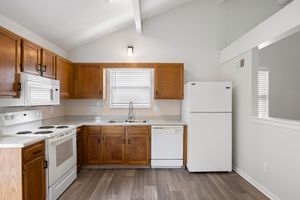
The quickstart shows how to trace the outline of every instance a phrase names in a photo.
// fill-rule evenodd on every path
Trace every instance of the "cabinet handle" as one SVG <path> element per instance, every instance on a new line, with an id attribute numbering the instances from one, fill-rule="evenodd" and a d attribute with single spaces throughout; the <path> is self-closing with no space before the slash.
<path id="1" fill-rule="evenodd" d="M 102 96 L 102 90 L 99 90 L 99 95 Z"/>
<path id="2" fill-rule="evenodd" d="M 33 154 L 34 155 L 40 154 L 42 151 L 40 150 L 36 150 L 38 151 L 34 151 Z"/>
<path id="3" fill-rule="evenodd" d="M 158 97 L 158 91 L 156 89 L 155 94 L 155 96 Z"/>
<path id="4" fill-rule="evenodd" d="M 26 170 L 23 170 L 22 174 L 25 175 L 26 174 Z"/>
<path id="5" fill-rule="evenodd" d="M 128 140 L 128 144 L 131 144 L 131 140 L 129 138 Z"/>
<path id="6" fill-rule="evenodd" d="M 47 66 L 45 65 L 43 65 L 42 68 L 42 72 L 46 72 L 46 70 Z"/>
<path id="7" fill-rule="evenodd" d="M 38 64 L 37 66 L 37 70 L 38 72 L 42 71 L 42 67 L 41 64 Z"/>
<path id="8" fill-rule="evenodd" d="M 17 90 L 18 92 L 21 91 L 21 83 L 19 83 L 21 82 L 17 83 Z"/>
<path id="9" fill-rule="evenodd" d="M 126 142 L 126 139 L 124 137 L 123 139 L 123 144 L 127 143 Z"/>

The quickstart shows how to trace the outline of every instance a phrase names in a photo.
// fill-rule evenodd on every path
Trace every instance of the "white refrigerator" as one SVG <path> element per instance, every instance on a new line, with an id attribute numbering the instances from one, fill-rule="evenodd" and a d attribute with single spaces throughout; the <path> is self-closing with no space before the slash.
<path id="1" fill-rule="evenodd" d="M 187 169 L 191 172 L 205 172 L 232 171 L 232 84 L 229 82 L 190 82 L 185 84 L 184 97 L 182 104 L 182 118 L 187 124 Z"/>

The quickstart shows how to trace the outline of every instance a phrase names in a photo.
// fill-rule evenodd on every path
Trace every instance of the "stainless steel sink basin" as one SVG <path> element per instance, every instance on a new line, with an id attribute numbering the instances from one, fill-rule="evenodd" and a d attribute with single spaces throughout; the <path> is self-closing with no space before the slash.
<path id="1" fill-rule="evenodd" d="M 108 123 L 147 123 L 150 121 L 148 120 L 112 120 L 108 121 Z"/>

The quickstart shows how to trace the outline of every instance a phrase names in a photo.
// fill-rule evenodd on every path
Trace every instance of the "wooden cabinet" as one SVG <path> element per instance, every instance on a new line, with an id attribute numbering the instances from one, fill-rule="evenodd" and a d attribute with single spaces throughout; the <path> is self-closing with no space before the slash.
<path id="1" fill-rule="evenodd" d="M 39 200 L 44 200 L 45 198 L 46 191 L 45 170 L 44 166 L 45 158 L 45 142 L 40 142 L 24 148 L 0 148 L 0 164 L 1 162 L 0 171 L 0 199 Z"/>
<path id="2" fill-rule="evenodd" d="M 87 158 L 85 164 L 108 164 L 149 165 L 150 157 L 150 126 L 102 126 L 104 127 L 96 126 L 89 126 L 85 127 L 86 133 L 86 143 L 85 150 L 77 150 L 79 151 L 86 152 L 86 156 Z"/>
<path id="3" fill-rule="evenodd" d="M 150 161 L 150 127 L 146 126 L 130 126 L 128 127 L 127 128 L 127 139 L 126 152 L 126 156 L 127 164 L 132 165 L 149 165 Z"/>
<path id="4" fill-rule="evenodd" d="M 101 164 L 102 162 L 102 140 L 101 127 L 97 126 L 87 127 L 87 164 Z"/>
<path id="5" fill-rule="evenodd" d="M 45 158 L 44 153 L 45 155 L 45 146 L 44 142 L 42 142 L 27 147 L 22 150 L 23 158 L 23 195 L 25 200 L 40 200 L 45 199 L 45 192 L 46 188 L 45 181 L 45 168 L 44 164 Z"/>
<path id="6" fill-rule="evenodd" d="M 103 97 L 103 69 L 100 65 L 90 64 L 80 64 L 76 65 L 76 71 L 77 82 L 76 87 L 77 85 L 76 92 L 76 97 L 80 99 L 102 99 Z"/>
<path id="7" fill-rule="evenodd" d="M 55 65 L 55 59 L 56 55 L 53 53 L 31 42 L 24 39 L 22 39 L 21 58 L 21 68 L 22 72 L 23 72 L 35 75 L 40 75 L 49 78 L 54 79 L 55 77 L 56 66 Z"/>
<path id="8" fill-rule="evenodd" d="M 42 76 L 53 79 L 55 79 L 55 77 L 56 65 L 55 67 L 56 56 L 55 54 L 45 49 L 42 49 L 41 52 L 42 68 L 41 67 Z"/>
<path id="9" fill-rule="evenodd" d="M 72 63 L 65 59 L 58 56 L 56 58 L 56 79 L 60 81 L 60 97 L 65 99 L 69 99 L 72 98 L 73 90 L 73 72 Z"/>
<path id="10" fill-rule="evenodd" d="M 119 126 L 104 126 L 103 128 L 102 126 L 103 142 L 103 160 L 104 164 L 124 164 L 125 162 L 125 144 L 126 140 L 125 135 L 125 127 Z"/>
<path id="11" fill-rule="evenodd" d="M 20 58 L 21 38 L 14 34 L 0 27 L 0 97 L 13 97 L 18 96 L 18 75 L 20 63 Z"/>
<path id="12" fill-rule="evenodd" d="M 42 71 L 41 62 L 41 52 L 42 48 L 39 46 L 31 42 L 24 39 L 22 39 L 22 51 L 21 68 L 22 72 L 23 72 L 35 75 L 41 75 L 41 69 Z"/>
<path id="13" fill-rule="evenodd" d="M 33 160 L 28 162 L 23 165 L 23 175 L 24 195 L 24 199 L 27 200 L 40 200 L 45 199 L 45 179 L 44 162 L 44 158 L 43 156 L 39 156 Z"/>
<path id="14" fill-rule="evenodd" d="M 77 143 L 76 142 L 77 150 L 77 171 L 79 172 L 83 163 L 83 148 L 84 142 L 83 144 L 84 140 L 82 130 L 81 128 L 77 128 L 76 131 L 76 135 L 77 133 L 76 137 Z"/>
<path id="15" fill-rule="evenodd" d="M 183 99 L 184 77 L 184 71 L 183 64 L 156 64 L 155 67 L 155 92 L 155 99 Z"/>

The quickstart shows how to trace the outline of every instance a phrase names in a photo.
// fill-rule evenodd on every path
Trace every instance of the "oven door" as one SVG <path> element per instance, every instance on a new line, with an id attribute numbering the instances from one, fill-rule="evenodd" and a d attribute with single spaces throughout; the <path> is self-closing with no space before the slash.
<path id="1" fill-rule="evenodd" d="M 76 165 L 77 154 L 76 149 L 76 133 L 75 128 L 74 130 L 49 138 L 48 142 L 49 156 L 48 160 L 49 166 L 49 176 L 48 182 L 49 180 L 49 186 L 51 186 L 69 170 L 74 166 Z"/>

